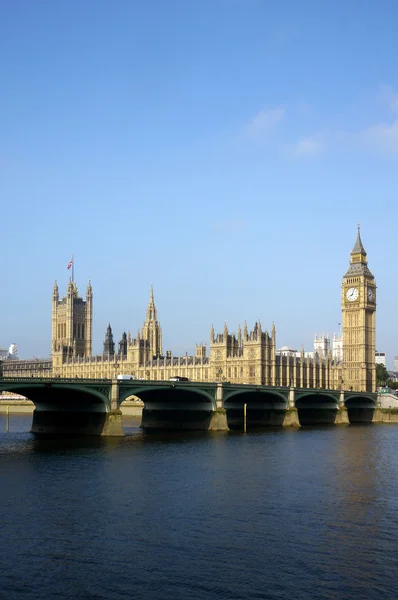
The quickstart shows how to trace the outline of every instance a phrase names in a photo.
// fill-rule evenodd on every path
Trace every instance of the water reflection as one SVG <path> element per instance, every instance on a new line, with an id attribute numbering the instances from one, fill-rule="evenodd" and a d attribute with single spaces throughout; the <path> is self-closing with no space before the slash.
<path id="1" fill-rule="evenodd" d="M 127 597 L 169 599 L 238 598 L 318 598 L 322 599 L 393 598 L 397 596 L 392 574 L 397 566 L 394 542 L 398 534 L 398 461 L 395 449 L 398 441 L 398 427 L 390 425 L 319 427 L 249 433 L 189 433 L 143 434 L 138 419 L 125 419 L 127 438 L 36 438 L 28 433 L 30 416 L 14 415 L 10 421 L 13 431 L 0 430 L 0 475 L 4 519 L 0 541 L 0 574 L 4 598 L 107 598 L 114 600 Z"/>

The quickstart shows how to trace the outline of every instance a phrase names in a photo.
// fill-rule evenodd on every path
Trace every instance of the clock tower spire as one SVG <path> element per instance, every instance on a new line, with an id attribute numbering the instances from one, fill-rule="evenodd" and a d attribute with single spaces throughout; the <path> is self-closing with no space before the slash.
<path id="1" fill-rule="evenodd" d="M 373 275 L 367 265 L 367 255 L 361 240 L 359 223 L 356 241 L 350 256 L 350 265 L 343 279 L 342 288 L 342 327 L 343 349 L 343 389 L 351 389 L 355 391 L 376 391 L 375 344 L 376 284 Z"/>

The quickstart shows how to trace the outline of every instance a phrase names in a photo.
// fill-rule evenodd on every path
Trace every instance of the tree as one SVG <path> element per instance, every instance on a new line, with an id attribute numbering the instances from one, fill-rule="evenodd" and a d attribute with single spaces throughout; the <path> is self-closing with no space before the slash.
<path id="1" fill-rule="evenodd" d="M 384 386 L 388 383 L 389 376 L 386 368 L 385 365 L 381 364 L 376 364 L 376 381 L 377 387 Z"/>

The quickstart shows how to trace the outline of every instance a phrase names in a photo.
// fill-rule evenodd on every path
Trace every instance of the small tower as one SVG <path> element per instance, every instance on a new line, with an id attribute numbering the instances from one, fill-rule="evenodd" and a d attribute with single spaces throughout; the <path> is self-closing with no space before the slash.
<path id="1" fill-rule="evenodd" d="M 76 284 L 71 279 L 68 284 L 66 296 L 60 300 L 56 281 L 53 288 L 52 303 L 52 354 L 62 352 L 62 356 L 77 357 L 91 356 L 92 309 L 92 293 L 91 284 L 87 289 L 87 297 L 85 301 L 79 296 Z"/>
<path id="2" fill-rule="evenodd" d="M 121 340 L 119 342 L 119 354 L 120 358 L 126 358 L 127 356 L 127 336 L 126 332 L 123 332 Z"/>
<path id="3" fill-rule="evenodd" d="M 367 265 L 367 255 L 362 243 L 359 224 L 356 241 L 350 256 L 350 266 L 343 279 L 342 286 L 342 322 L 343 388 L 358 391 L 376 391 L 375 342 L 376 285 L 374 278 Z"/>
<path id="4" fill-rule="evenodd" d="M 206 356 L 206 345 L 202 343 L 203 344 L 197 344 L 196 347 L 196 357 L 202 359 L 204 359 Z"/>
<path id="5" fill-rule="evenodd" d="M 314 357 L 317 355 L 321 360 L 327 357 L 330 346 L 330 338 L 328 334 L 326 336 L 324 333 L 321 335 L 315 335 L 314 342 Z"/>
<path id="6" fill-rule="evenodd" d="M 103 356 L 105 359 L 109 358 L 113 358 L 113 357 L 115 353 L 115 346 L 113 338 L 112 328 L 111 327 L 109 323 L 108 325 L 103 346 Z"/>
<path id="7" fill-rule="evenodd" d="M 151 285 L 149 303 L 146 312 L 146 318 L 142 330 L 141 337 L 148 345 L 148 352 L 151 357 L 157 357 L 162 355 L 162 333 L 160 324 L 157 320 L 157 311 L 154 299 L 153 288 Z"/>

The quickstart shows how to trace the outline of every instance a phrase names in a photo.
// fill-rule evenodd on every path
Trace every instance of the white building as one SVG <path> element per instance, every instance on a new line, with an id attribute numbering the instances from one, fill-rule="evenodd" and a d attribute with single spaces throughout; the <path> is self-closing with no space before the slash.
<path id="1" fill-rule="evenodd" d="M 385 352 L 381 352 L 376 350 L 375 355 L 375 360 L 376 364 L 381 364 L 385 366 L 386 366 L 386 354 Z"/>
<path id="2" fill-rule="evenodd" d="M 328 334 L 324 334 L 320 335 L 315 335 L 314 342 L 314 354 L 318 354 L 319 358 L 326 358 L 330 350 L 330 338 Z"/>
<path id="3" fill-rule="evenodd" d="M 13 360 L 17 360 L 19 358 L 18 355 L 18 348 L 16 344 L 15 343 L 11 343 L 9 347 L 8 354 L 8 358 Z"/>
<path id="4" fill-rule="evenodd" d="M 3 348 L 0 348 L 0 361 L 9 360 L 18 360 L 19 356 L 18 355 L 18 349 L 17 344 L 13 343 L 9 346 L 8 350 Z"/>
<path id="5" fill-rule="evenodd" d="M 333 338 L 333 344 L 332 355 L 334 360 L 340 363 L 343 359 L 343 343 L 342 336 L 343 335 L 334 333 Z"/>

